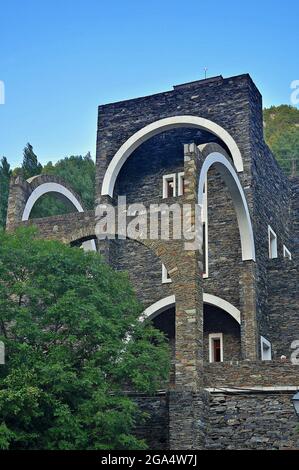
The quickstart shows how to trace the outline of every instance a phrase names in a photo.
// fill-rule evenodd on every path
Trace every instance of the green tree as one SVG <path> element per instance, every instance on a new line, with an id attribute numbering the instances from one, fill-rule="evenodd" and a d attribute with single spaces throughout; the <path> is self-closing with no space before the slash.
<path id="1" fill-rule="evenodd" d="M 278 161 L 287 174 L 291 174 L 292 170 L 292 160 L 299 161 L 299 129 L 291 128 L 280 134 L 276 135 L 272 142 L 272 150 Z"/>
<path id="2" fill-rule="evenodd" d="M 24 228 L 12 234 L 1 233 L 0 238 L 0 338 L 6 345 L 6 363 L 0 367 L 0 449 L 136 449 L 145 447 L 145 443 L 134 436 L 133 432 L 136 422 L 143 418 L 137 406 L 124 391 L 129 389 L 149 393 L 153 393 L 168 376 L 169 352 L 164 336 L 150 324 L 138 322 L 141 310 L 126 274 L 114 272 L 97 253 L 87 253 L 79 248 L 72 248 L 53 241 L 37 240 L 32 229 Z"/>
<path id="3" fill-rule="evenodd" d="M 23 151 L 23 155 L 22 172 L 24 178 L 27 179 L 33 176 L 40 174 L 42 170 L 42 166 L 38 161 L 38 159 L 35 153 L 34 153 L 32 145 L 28 142 Z"/>
<path id="4" fill-rule="evenodd" d="M 5 227 L 7 211 L 7 207 L 9 188 L 9 183 L 11 175 L 11 171 L 10 166 L 6 158 L 7 157 L 2 157 L 1 161 L 0 162 L 0 227 Z"/>

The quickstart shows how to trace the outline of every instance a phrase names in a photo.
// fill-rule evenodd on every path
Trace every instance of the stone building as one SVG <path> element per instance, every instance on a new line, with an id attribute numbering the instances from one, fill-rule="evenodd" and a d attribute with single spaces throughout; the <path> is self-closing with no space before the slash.
<path id="1" fill-rule="evenodd" d="M 24 181 L 19 177 L 11 182 L 7 226 L 10 231 L 20 224 L 28 224 L 31 210 L 37 199 L 47 192 L 55 192 L 75 207 L 74 213 L 34 220 L 42 237 L 59 239 L 66 243 L 83 244 L 88 249 L 99 249 L 115 270 L 127 270 L 144 307 L 144 318 L 149 319 L 168 336 L 172 350 L 172 371 L 169 384 L 155 396 L 135 396 L 141 407 L 149 411 L 152 418 L 135 432 L 145 437 L 152 449 L 270 449 L 299 448 L 298 420 L 292 404 L 292 397 L 299 388 L 298 227 L 299 178 L 289 178 L 283 173 L 264 141 L 261 95 L 248 74 L 225 79 L 221 76 L 175 86 L 171 91 L 135 99 L 99 106 L 96 173 L 96 204 L 117 204 L 118 196 L 126 196 L 128 204 L 142 203 L 147 209 L 153 204 L 192 204 L 190 219 L 194 221 L 196 203 L 202 206 L 202 249 L 185 249 L 183 239 L 174 240 L 118 238 L 99 242 L 96 238 L 94 211 L 85 211 L 80 199 L 69 186 L 57 178 L 43 175 Z"/>

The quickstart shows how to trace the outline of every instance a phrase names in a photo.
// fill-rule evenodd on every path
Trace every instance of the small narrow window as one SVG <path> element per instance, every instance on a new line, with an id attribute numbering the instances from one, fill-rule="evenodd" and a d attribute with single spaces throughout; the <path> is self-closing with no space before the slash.
<path id="1" fill-rule="evenodd" d="M 277 249 L 277 236 L 276 234 L 270 226 L 268 226 L 268 235 L 269 253 L 269 258 L 272 259 L 277 258 L 278 254 Z"/>
<path id="2" fill-rule="evenodd" d="M 172 282 L 167 270 L 164 264 L 162 264 L 162 283 L 168 283 Z"/>
<path id="3" fill-rule="evenodd" d="M 163 178 L 163 198 L 168 198 L 177 196 L 176 195 L 176 175 L 174 174 L 170 174 L 172 175 L 164 175 Z"/>
<path id="4" fill-rule="evenodd" d="M 283 256 L 284 258 L 288 258 L 290 261 L 292 258 L 292 257 L 291 253 L 284 244 L 283 246 Z"/>
<path id="5" fill-rule="evenodd" d="M 180 172 L 179 174 L 178 172 L 178 196 L 181 196 L 185 194 L 185 183 L 184 172 Z"/>
<path id="6" fill-rule="evenodd" d="M 209 362 L 213 363 L 214 362 L 223 362 L 223 334 L 221 333 L 216 333 L 214 334 L 210 334 L 209 337 Z"/>
<path id="7" fill-rule="evenodd" d="M 271 344 L 267 339 L 262 336 L 261 337 L 261 360 L 265 361 L 267 360 L 271 360 L 272 358 Z"/>

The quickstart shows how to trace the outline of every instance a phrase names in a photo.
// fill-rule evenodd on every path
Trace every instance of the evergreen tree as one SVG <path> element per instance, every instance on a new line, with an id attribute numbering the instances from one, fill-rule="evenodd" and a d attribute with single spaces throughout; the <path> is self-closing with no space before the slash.
<path id="1" fill-rule="evenodd" d="M 24 147 L 23 156 L 22 170 L 23 176 L 26 180 L 27 179 L 33 176 L 40 174 L 42 170 L 42 166 L 38 161 L 38 159 L 35 153 L 34 153 L 32 145 L 28 142 L 25 148 Z"/>
<path id="2" fill-rule="evenodd" d="M 6 157 L 2 157 L 0 164 L 0 227 L 4 228 L 5 227 L 7 211 L 7 205 L 9 189 L 9 183 L 11 175 L 11 169 Z"/>

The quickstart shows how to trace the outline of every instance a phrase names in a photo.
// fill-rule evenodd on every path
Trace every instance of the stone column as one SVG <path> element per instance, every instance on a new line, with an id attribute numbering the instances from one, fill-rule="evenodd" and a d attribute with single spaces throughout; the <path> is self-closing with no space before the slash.
<path id="1" fill-rule="evenodd" d="M 172 251 L 176 244 L 177 273 L 172 274 L 173 284 L 176 301 L 176 355 L 175 388 L 169 395 L 169 440 L 171 449 L 198 449 L 204 446 L 203 418 L 204 414 L 204 402 L 202 398 L 203 336 L 203 303 L 202 280 L 202 256 L 200 240 L 199 245 L 195 243 L 193 249 L 186 249 L 186 241 L 182 240 L 180 244 L 172 241 Z M 184 145 L 184 160 L 185 193 L 182 199 L 182 204 L 190 204 L 189 216 L 192 224 L 199 215 L 195 210 L 195 205 L 197 201 L 198 171 L 198 161 L 199 155 L 194 144 Z"/>
<path id="2" fill-rule="evenodd" d="M 13 230 L 16 225 L 21 222 L 23 213 L 25 208 L 26 202 L 30 194 L 30 185 L 21 177 L 19 176 L 15 178 L 11 178 L 10 185 L 8 203 L 7 217 L 6 226 L 6 230 Z"/>
<path id="3" fill-rule="evenodd" d="M 257 301 L 256 296 L 256 276 L 255 271 L 256 269 L 254 261 L 243 261 L 241 269 L 241 273 L 239 282 L 240 288 L 241 330 L 241 342 L 242 358 L 246 360 L 256 360 L 258 357 L 257 325 L 256 310 L 256 305 Z"/>

